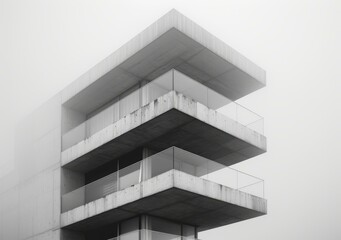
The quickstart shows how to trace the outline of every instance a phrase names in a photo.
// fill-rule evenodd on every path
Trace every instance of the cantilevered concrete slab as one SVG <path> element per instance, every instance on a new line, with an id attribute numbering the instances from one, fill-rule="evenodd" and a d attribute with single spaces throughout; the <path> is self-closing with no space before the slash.
<path id="1" fill-rule="evenodd" d="M 228 166 L 263 153 L 266 151 L 266 138 L 262 135 L 197 102 L 181 94 L 172 91 L 130 114 L 95 134 L 91 137 L 69 148 L 62 152 L 62 166 L 80 172 L 87 172 L 103 164 L 135 149 L 142 146 L 159 151 L 170 147 L 175 146 L 199 155 L 221 163 Z"/>
<path id="2" fill-rule="evenodd" d="M 104 198 L 95 201 L 62 214 L 61 219 L 61 226 L 65 228 L 80 231 L 86 231 L 97 228 L 141 214 L 147 214 L 197 226 L 199 231 L 206 230 L 263 215 L 267 213 L 267 203 L 265 199 L 261 198 L 208 181 L 176 170 L 172 170 L 121 191 L 108 195 Z"/>
<path id="3" fill-rule="evenodd" d="M 86 114 L 91 112 L 108 102 L 114 97 L 142 81 L 150 81 L 173 68 L 202 83 L 232 100 L 240 98 L 266 85 L 265 71 L 260 68 L 217 38 L 175 10 L 172 10 L 123 46 L 87 72 L 62 91 L 62 102 L 64 106 Z"/>

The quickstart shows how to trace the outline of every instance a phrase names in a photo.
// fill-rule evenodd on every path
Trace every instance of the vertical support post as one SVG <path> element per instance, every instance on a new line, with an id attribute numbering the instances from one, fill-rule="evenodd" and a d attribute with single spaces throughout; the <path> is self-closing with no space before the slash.
<path id="1" fill-rule="evenodd" d="M 172 90 L 174 91 L 175 90 L 174 81 L 174 69 L 172 69 Z"/>
<path id="2" fill-rule="evenodd" d="M 236 190 L 240 189 L 239 188 L 239 178 L 238 180 L 239 176 L 239 171 L 235 172 L 237 173 L 237 183 Z"/>
<path id="3" fill-rule="evenodd" d="M 116 190 L 119 191 L 120 189 L 119 190 L 120 186 L 120 169 L 119 160 L 117 160 L 117 172 L 116 176 L 117 174 L 116 179 L 117 177 L 116 184 Z"/>
<path id="4" fill-rule="evenodd" d="M 172 150 L 173 148 L 173 154 L 172 158 L 173 162 L 173 171 L 175 168 L 175 148 L 173 145 Z"/>
<path id="5" fill-rule="evenodd" d="M 142 159 L 143 157 L 142 164 L 142 170 L 141 168 L 142 174 L 142 180 L 144 180 L 148 179 L 152 177 L 152 160 L 149 156 L 153 155 L 152 154 L 151 150 L 147 148 L 143 148 L 142 151 Z"/>

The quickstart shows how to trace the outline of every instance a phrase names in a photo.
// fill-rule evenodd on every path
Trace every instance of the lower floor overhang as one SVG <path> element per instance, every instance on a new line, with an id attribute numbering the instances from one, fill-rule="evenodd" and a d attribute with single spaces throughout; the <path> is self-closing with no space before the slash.
<path id="1" fill-rule="evenodd" d="M 202 231 L 249 219 L 263 215 L 267 213 L 267 201 L 263 198 L 258 197 L 206 180 L 176 170 L 172 170 L 162 174 L 125 189 L 117 192 L 64 213 L 61 216 L 61 227 L 67 229 L 78 231 L 87 231 L 92 230 L 118 222 L 139 215 L 144 214 L 163 218 L 192 225 L 197 226 L 198 230 Z"/>

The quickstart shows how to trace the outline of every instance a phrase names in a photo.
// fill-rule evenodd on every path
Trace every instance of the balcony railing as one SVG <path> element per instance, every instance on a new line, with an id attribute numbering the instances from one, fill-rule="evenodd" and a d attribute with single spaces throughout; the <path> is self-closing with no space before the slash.
<path id="1" fill-rule="evenodd" d="M 90 137 L 97 132 L 101 130 L 125 116 L 150 103 L 156 99 L 172 91 L 182 94 L 206 106 L 210 109 L 215 110 L 233 120 L 259 133 L 264 134 L 264 121 L 262 117 L 238 104 L 200 83 L 173 69 L 142 87 L 125 96 L 120 96 L 117 101 L 76 127 L 64 134 L 62 141 L 64 150 Z"/>
<path id="2" fill-rule="evenodd" d="M 264 197 L 264 181 L 258 178 L 231 168 L 216 162 L 189 152 L 176 147 L 172 147 L 119 170 L 98 180 L 63 195 L 62 198 L 62 212 L 65 212 L 115 192 L 129 187 L 173 169 L 204 179 L 218 183 L 231 188 L 255 195 L 255 196 Z"/>
<path id="3" fill-rule="evenodd" d="M 156 240 L 200 240 L 194 237 L 183 236 L 172 234 L 156 231 L 144 229 L 140 229 L 142 230 L 137 230 L 122 234 L 119 236 L 113 238 L 107 239 L 110 240 L 137 240 L 141 239 Z"/>

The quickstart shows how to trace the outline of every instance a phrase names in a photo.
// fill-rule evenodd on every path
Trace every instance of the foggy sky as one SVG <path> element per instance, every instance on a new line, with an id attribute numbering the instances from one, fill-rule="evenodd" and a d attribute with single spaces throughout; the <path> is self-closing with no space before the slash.
<path id="1" fill-rule="evenodd" d="M 238 102 L 265 117 L 265 128 L 268 141 L 268 153 L 241 163 L 237 168 L 264 179 L 268 204 L 268 215 L 201 233 L 198 238 L 220 240 L 226 239 L 243 240 L 257 239 L 300 240 L 341 239 L 341 97 L 341 76 L 340 72 L 341 54 L 341 1 L 252 1 L 183 1 L 144 1 L 114 0 L 110 1 L 72 0 L 47 1 L 43 0 L 0 0 L 0 88 L 1 128 L 0 145 L 1 151 L 0 174 L 5 174 L 13 169 L 13 131 L 15 123 L 28 114 L 79 76 L 122 45 L 171 9 L 175 8 L 267 71 L 267 87 Z"/>

